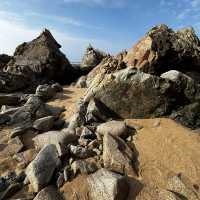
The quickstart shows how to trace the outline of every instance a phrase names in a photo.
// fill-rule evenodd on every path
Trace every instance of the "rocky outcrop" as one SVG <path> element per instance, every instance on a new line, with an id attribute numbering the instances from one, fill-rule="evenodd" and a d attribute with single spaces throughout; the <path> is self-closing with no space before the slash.
<path id="1" fill-rule="evenodd" d="M 7 65 L 5 71 L 11 74 L 21 75 L 28 78 L 32 82 L 40 81 L 38 82 L 54 81 L 62 83 L 70 83 L 75 80 L 75 71 L 63 53 L 60 51 L 61 45 L 57 43 L 57 42 L 49 31 L 45 29 L 40 36 L 30 42 L 24 43 L 17 47 L 15 51 L 14 56 L 11 60 Z"/>
<path id="2" fill-rule="evenodd" d="M 81 69 L 84 71 L 88 71 L 97 66 L 103 59 L 104 58 L 108 55 L 107 54 L 94 48 L 90 45 L 89 44 L 88 48 L 87 48 L 82 60 L 81 65 Z"/>
<path id="3" fill-rule="evenodd" d="M 174 31 L 165 25 L 160 25 L 153 28 L 132 48 L 124 59 L 128 66 L 132 67 L 136 67 L 142 71 L 148 73 L 159 75 L 164 72 L 168 71 L 172 69 L 174 70 L 178 70 L 182 72 L 190 72 L 192 75 L 195 70 L 198 75 L 200 73 L 199 69 L 200 63 L 200 42 L 197 36 L 192 28 L 188 28 L 177 31 Z"/>

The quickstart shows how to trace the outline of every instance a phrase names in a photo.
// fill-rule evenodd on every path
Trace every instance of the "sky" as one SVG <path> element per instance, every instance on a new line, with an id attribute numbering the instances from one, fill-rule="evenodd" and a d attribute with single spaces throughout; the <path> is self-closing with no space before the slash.
<path id="1" fill-rule="evenodd" d="M 57 40 L 62 46 L 62 50 L 71 62 L 79 62 L 83 55 L 85 49 L 89 43 L 93 46 L 111 54 L 116 54 L 122 50 L 131 48 L 151 27 L 163 23 L 176 30 L 184 27 L 193 26 L 198 36 L 200 33 L 200 0 L 0 0 L 0 54 L 5 53 L 12 55 L 16 47 L 23 42 L 30 41 L 40 34 L 44 28 L 49 29 Z"/>

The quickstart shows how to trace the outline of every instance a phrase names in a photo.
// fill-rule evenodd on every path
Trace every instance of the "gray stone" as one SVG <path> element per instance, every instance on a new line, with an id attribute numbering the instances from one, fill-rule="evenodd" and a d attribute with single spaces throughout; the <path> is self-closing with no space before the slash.
<path id="1" fill-rule="evenodd" d="M 43 131 L 43 132 L 51 130 L 51 129 L 54 125 L 55 118 L 52 116 L 46 116 L 48 117 L 41 118 L 36 120 L 33 124 L 33 126 L 36 130 Z"/>
<path id="2" fill-rule="evenodd" d="M 56 93 L 56 90 L 51 87 L 51 85 L 44 84 L 46 85 L 39 85 L 36 90 L 36 95 L 42 99 L 44 100 L 48 100 L 54 97 Z"/>
<path id="3" fill-rule="evenodd" d="M 5 124 L 11 120 L 10 116 L 6 114 L 0 114 L 0 125 Z"/>
<path id="4" fill-rule="evenodd" d="M 70 144 L 77 141 L 78 139 L 78 137 L 72 130 L 68 129 L 64 129 L 66 130 L 58 131 L 51 131 L 38 135 L 37 136 L 33 138 L 34 144 L 37 149 L 40 149 L 44 147 L 45 145 L 50 144 L 54 144 L 57 148 L 57 150 L 60 156 L 63 155 L 65 155 L 68 151 L 68 147 L 67 149 L 68 144 Z"/>
<path id="5" fill-rule="evenodd" d="M 53 173 L 57 166 L 60 161 L 58 157 L 58 154 L 56 146 L 51 144 L 52 145 L 47 145 L 40 151 L 36 157 L 28 166 L 26 170 L 26 174 L 35 192 L 38 192 L 48 184 L 52 177 Z"/>
<path id="6" fill-rule="evenodd" d="M 87 180 L 89 185 L 89 188 L 91 199 L 106 200 L 126 200 L 128 196 L 129 190 L 129 186 L 125 176 L 124 177 L 120 175 L 109 171 L 105 169 L 100 169 L 95 173 L 89 176 L 88 176 Z"/>
<path id="7" fill-rule="evenodd" d="M 87 87 L 86 82 L 86 76 L 81 76 L 77 81 L 75 87 L 78 88 L 86 88 Z"/>
<path id="8" fill-rule="evenodd" d="M 126 143 L 120 138 L 116 136 L 114 136 L 110 134 L 105 134 L 103 140 L 103 157 L 104 167 L 108 169 L 119 173 L 128 175 L 132 176 L 136 176 L 137 174 L 136 169 L 137 153 L 132 151 Z"/>

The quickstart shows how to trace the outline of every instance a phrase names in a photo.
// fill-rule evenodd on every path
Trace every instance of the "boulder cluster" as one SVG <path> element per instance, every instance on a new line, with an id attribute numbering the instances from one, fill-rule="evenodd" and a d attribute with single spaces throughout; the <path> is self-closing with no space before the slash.
<path id="1" fill-rule="evenodd" d="M 100 200 L 117 200 L 136 199 L 136 190 L 134 197 L 131 192 L 133 185 L 142 185 L 142 177 L 139 169 L 138 152 L 134 142 L 135 135 L 140 127 L 128 124 L 125 119 L 141 119 L 161 117 L 169 117 L 181 123 L 189 128 L 196 129 L 200 127 L 200 84 L 199 80 L 200 74 L 200 42 L 192 28 L 174 31 L 165 25 L 153 27 L 130 51 L 124 51 L 114 57 L 88 46 L 79 70 L 73 67 L 63 53 L 58 49 L 62 48 L 47 29 L 39 37 L 28 43 L 24 43 L 18 47 L 12 57 L 4 55 L 0 56 L 0 126 L 10 128 L 8 144 L 0 148 L 0 156 L 10 155 L 17 163 L 16 170 L 4 175 L 0 165 L 0 200 L 7 199 L 13 196 L 19 191 L 29 188 L 24 199 L 45 200 L 77 199 Z M 51 99 L 56 97 L 56 93 L 62 93 L 62 84 L 72 84 L 79 88 L 87 88 L 86 94 L 78 103 L 78 111 L 69 119 L 63 119 L 64 108 L 50 106 L 47 102 Z M 175 174 L 168 182 L 166 188 L 158 189 L 154 199 L 173 200 L 179 200 L 183 199 L 194 200 L 200 199 L 193 188 L 188 187 L 180 174 Z M 23 143 L 23 138 L 31 133 L 32 148 L 26 147 Z M 76 80 L 83 71 L 89 73 Z"/>

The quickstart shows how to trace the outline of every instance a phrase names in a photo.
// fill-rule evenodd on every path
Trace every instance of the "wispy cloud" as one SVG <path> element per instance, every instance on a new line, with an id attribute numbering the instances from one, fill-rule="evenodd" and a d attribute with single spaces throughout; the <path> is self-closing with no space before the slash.
<path id="1" fill-rule="evenodd" d="M 30 41 L 39 35 L 43 28 L 39 27 L 34 28 L 30 26 L 28 26 L 24 18 L 17 14 L 11 12 L 7 12 L 3 11 L 0 10 L 0 25 L 1 29 L 0 34 L 0 54 L 2 53 L 6 53 L 10 55 L 12 55 L 16 47 L 20 44 L 24 42 Z M 80 59 L 81 55 L 82 56 L 86 46 L 90 43 L 91 43 L 100 48 L 105 49 L 109 42 L 107 41 L 94 38 L 89 38 L 77 37 L 73 36 L 69 33 L 65 32 L 62 32 L 53 27 L 52 26 L 50 30 L 58 42 L 62 45 L 62 49 L 70 59 L 71 60 L 75 60 Z M 65 20 L 67 19 L 63 19 L 61 20 Z M 71 23 L 75 23 L 77 22 L 73 22 Z"/>
<path id="2" fill-rule="evenodd" d="M 62 0 L 66 3 L 71 3 L 78 4 L 76 3 L 83 4 L 84 4 L 88 6 L 92 6 L 96 5 L 106 7 L 111 7 L 120 8 L 125 6 L 127 2 L 127 0 Z"/>
<path id="3" fill-rule="evenodd" d="M 46 19 L 54 22 L 58 22 L 64 25 L 66 25 L 66 24 L 78 27 L 86 28 L 87 29 L 92 29 L 101 30 L 104 28 L 102 27 L 96 26 L 88 24 L 76 19 L 69 17 L 62 16 L 56 15 L 58 16 L 52 15 L 45 15 L 40 13 L 34 12 L 29 12 L 24 14 L 26 15 L 24 16 L 34 17 L 42 19 Z"/>

